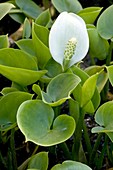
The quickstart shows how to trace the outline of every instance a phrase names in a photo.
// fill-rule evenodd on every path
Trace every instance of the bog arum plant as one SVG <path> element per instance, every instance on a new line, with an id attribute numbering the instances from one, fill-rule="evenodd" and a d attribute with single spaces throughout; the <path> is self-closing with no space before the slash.
<path id="1" fill-rule="evenodd" d="M 61 64 L 64 70 L 65 70 L 73 65 L 78 62 L 82 60 L 86 55 L 88 51 L 89 45 L 89 40 L 87 31 L 85 23 L 83 19 L 74 13 L 62 12 L 58 17 L 54 23 L 50 31 L 49 40 L 49 45 L 50 51 L 54 60 L 60 64 Z"/>

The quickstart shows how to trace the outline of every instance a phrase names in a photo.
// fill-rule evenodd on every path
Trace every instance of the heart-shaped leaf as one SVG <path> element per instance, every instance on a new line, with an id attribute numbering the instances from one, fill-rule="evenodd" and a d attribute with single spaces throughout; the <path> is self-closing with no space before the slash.
<path id="1" fill-rule="evenodd" d="M 68 99 L 70 98 L 70 95 L 71 93 L 80 82 L 81 81 L 79 77 L 73 74 L 69 73 L 62 73 L 55 77 L 51 80 L 47 87 L 47 93 L 46 93 L 42 91 L 42 100 L 46 103 L 47 103 L 52 106 L 57 106 L 63 103 Z"/>
<path id="2" fill-rule="evenodd" d="M 1 125 L 0 129 L 3 130 L 7 129 L 8 128 L 13 124 L 16 122 L 16 116 L 17 110 L 21 103 L 22 103 L 27 100 L 30 100 L 33 96 L 34 95 L 25 92 L 15 91 L 16 92 L 11 92 L 2 97 L 1 96 L 0 103 L 0 127 Z"/>
<path id="3" fill-rule="evenodd" d="M 101 126 L 98 127 L 94 127 L 92 130 L 92 133 L 106 133 L 109 137 L 113 143 L 113 101 L 108 101 L 110 102 L 107 102 L 100 106 L 95 115 L 95 119 L 96 123 L 97 123 Z"/>
<path id="4" fill-rule="evenodd" d="M 61 164 L 58 164 L 54 166 L 51 170 L 93 170 L 91 168 L 84 164 L 79 162 L 73 161 L 65 161 Z"/>
<path id="5" fill-rule="evenodd" d="M 108 7 L 100 16 L 97 22 L 97 29 L 101 37 L 103 37 L 105 39 L 109 39 L 113 38 L 113 20 L 111 16 L 113 15 L 113 5 L 112 5 Z"/>
<path id="6" fill-rule="evenodd" d="M 26 140 L 27 141 L 31 141 L 39 145 L 44 146 L 50 146 L 58 144 L 63 142 L 70 138 L 74 132 L 75 128 L 75 123 L 74 119 L 70 116 L 64 114 L 59 116 L 53 121 L 54 117 L 54 112 L 52 108 L 48 105 L 39 100 L 30 100 L 23 103 L 22 104 L 19 108 L 17 114 L 17 122 L 20 129 L 25 136 Z"/>
<path id="7" fill-rule="evenodd" d="M 31 157 L 29 162 L 28 165 L 28 169 L 36 169 L 43 170 L 47 170 L 48 166 L 48 153 L 46 152 L 41 152 Z"/>

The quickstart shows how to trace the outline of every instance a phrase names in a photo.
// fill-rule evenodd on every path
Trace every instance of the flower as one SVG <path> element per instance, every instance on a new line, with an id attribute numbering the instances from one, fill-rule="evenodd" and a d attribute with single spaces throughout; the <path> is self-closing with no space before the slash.
<path id="1" fill-rule="evenodd" d="M 63 68 L 67 67 L 68 68 L 80 61 L 85 57 L 88 51 L 89 47 L 89 40 L 87 31 L 85 23 L 83 19 L 74 13 L 62 12 L 58 17 L 52 26 L 49 36 L 49 46 L 51 54 L 54 60 L 63 66 Z"/>

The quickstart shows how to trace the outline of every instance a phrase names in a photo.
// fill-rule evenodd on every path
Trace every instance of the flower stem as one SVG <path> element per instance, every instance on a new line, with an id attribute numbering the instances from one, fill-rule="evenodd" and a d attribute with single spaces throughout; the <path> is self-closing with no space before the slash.
<path id="1" fill-rule="evenodd" d="M 39 145 L 37 145 L 34 150 L 31 156 L 35 155 L 35 154 L 37 151 L 39 147 Z"/>
<path id="2" fill-rule="evenodd" d="M 98 136 L 94 146 L 89 160 L 89 164 L 90 166 L 93 165 L 94 159 L 96 155 L 98 147 L 99 147 L 101 139 L 103 134 L 101 132 Z"/>
<path id="3" fill-rule="evenodd" d="M 64 142 L 60 144 L 59 143 L 59 147 L 63 150 L 63 152 L 66 158 L 67 159 L 71 160 L 72 158 L 68 147 L 66 143 Z"/>
<path id="4" fill-rule="evenodd" d="M 83 124 L 83 129 L 85 142 L 88 154 L 88 157 L 90 157 L 92 150 L 92 148 L 89 136 L 87 128 L 85 122 Z"/>
<path id="5" fill-rule="evenodd" d="M 107 149 L 108 140 L 108 136 L 106 134 L 105 136 L 105 140 L 104 145 L 102 149 L 101 153 L 99 157 L 99 160 L 97 162 L 97 169 L 100 170 L 102 167 L 104 156 L 105 153 Z"/>
<path id="6" fill-rule="evenodd" d="M 17 164 L 16 157 L 15 144 L 14 137 L 15 129 L 13 129 L 15 128 L 11 129 L 11 134 L 10 141 L 10 145 L 12 158 L 13 170 L 17 170 Z"/>
<path id="7" fill-rule="evenodd" d="M 79 154 L 80 144 L 82 133 L 83 124 L 84 118 L 85 113 L 81 107 L 80 116 L 77 123 L 76 129 L 74 135 L 74 142 L 72 150 L 72 156 L 73 160 L 79 161 Z"/>
<path id="8" fill-rule="evenodd" d="M 7 165 L 0 151 L 0 165 L 3 165 L 6 169 L 7 167 Z"/>

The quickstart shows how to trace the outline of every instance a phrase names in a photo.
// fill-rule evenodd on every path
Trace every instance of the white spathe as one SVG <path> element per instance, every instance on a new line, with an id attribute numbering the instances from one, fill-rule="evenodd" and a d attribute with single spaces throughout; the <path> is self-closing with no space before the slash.
<path id="1" fill-rule="evenodd" d="M 82 60 L 86 55 L 88 51 L 89 47 L 89 39 L 85 23 L 83 19 L 74 13 L 62 12 L 57 18 L 53 25 L 50 31 L 49 38 L 49 46 L 51 54 L 54 60 L 63 66 L 63 65 L 65 58 L 64 54 L 65 50 L 67 44 L 70 39 L 75 38 L 77 42 L 74 54 L 70 60 L 69 61 L 68 67 L 70 67 L 76 63 Z"/>

